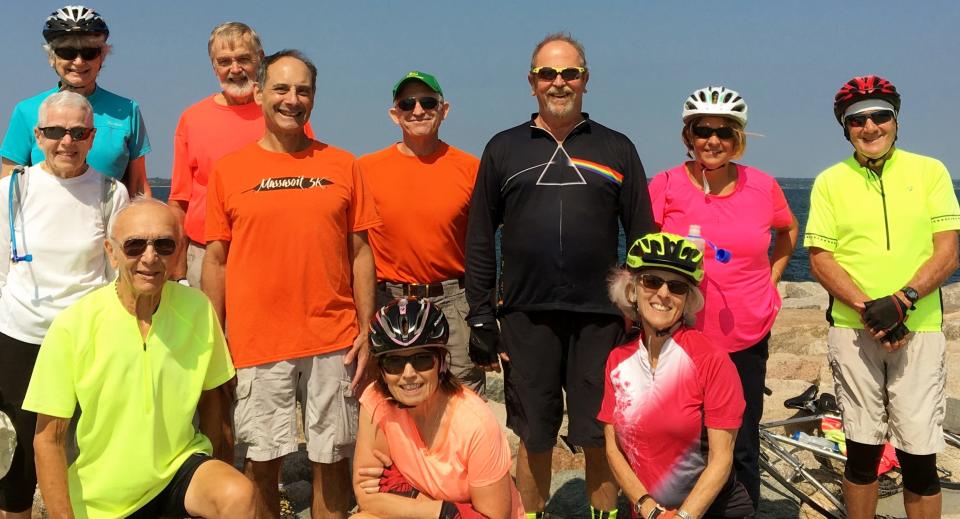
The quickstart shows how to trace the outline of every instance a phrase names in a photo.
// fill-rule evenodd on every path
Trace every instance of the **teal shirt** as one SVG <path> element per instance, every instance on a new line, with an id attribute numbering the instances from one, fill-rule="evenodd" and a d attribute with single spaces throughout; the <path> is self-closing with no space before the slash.
<path id="1" fill-rule="evenodd" d="M 94 126 L 97 130 L 92 148 L 86 162 L 95 169 L 118 180 L 122 178 L 129 162 L 147 154 L 151 149 L 141 112 L 136 101 L 119 96 L 98 86 L 94 93 L 87 98 L 94 110 Z M 44 161 L 44 153 L 38 146 L 33 129 L 37 126 L 39 105 L 49 96 L 60 90 L 56 87 L 20 102 L 14 108 L 0 151 L 0 156 L 21 165 L 35 165 Z"/>

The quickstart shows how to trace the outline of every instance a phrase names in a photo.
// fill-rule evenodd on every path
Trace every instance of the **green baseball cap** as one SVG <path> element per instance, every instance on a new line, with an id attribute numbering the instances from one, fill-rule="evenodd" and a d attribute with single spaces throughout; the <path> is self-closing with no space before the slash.
<path id="1" fill-rule="evenodd" d="M 402 86 L 409 81 L 414 80 L 422 82 L 432 90 L 442 96 L 443 92 L 436 78 L 432 75 L 421 71 L 413 70 L 404 75 L 400 80 L 395 83 L 392 91 L 394 100 Z"/>

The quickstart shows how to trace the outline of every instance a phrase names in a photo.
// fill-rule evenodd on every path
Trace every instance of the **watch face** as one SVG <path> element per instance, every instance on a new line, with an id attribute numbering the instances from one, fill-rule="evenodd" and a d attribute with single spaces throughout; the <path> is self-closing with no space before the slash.
<path id="1" fill-rule="evenodd" d="M 914 289 L 909 287 L 905 287 L 903 291 L 906 297 L 913 302 L 916 302 L 919 298 L 919 293 Z"/>

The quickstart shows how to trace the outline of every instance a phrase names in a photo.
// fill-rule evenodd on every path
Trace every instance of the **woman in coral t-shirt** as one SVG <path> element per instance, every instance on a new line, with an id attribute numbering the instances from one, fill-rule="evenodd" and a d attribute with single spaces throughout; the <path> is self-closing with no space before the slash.
<path id="1" fill-rule="evenodd" d="M 798 225 L 776 180 L 758 169 L 732 162 L 743 155 L 746 145 L 747 105 L 736 91 L 712 86 L 696 90 L 684 102 L 682 139 L 692 160 L 656 175 L 649 185 L 654 217 L 663 231 L 688 236 L 692 226 L 699 226 L 699 234 L 704 240 L 731 252 L 728 263 L 719 262 L 713 246 L 705 246 L 705 278 L 702 284 L 705 302 L 695 327 L 721 349 L 727 351 L 736 366 L 741 380 L 746 406 L 735 450 L 734 468 L 756 504 L 759 498 L 758 425 L 761 417 L 769 333 L 781 305 L 776 286 L 789 260 L 798 238 Z M 773 252 L 769 254 L 771 231 L 775 234 Z"/>
<path id="2" fill-rule="evenodd" d="M 443 519 L 462 518 L 522 519 L 524 514 L 518 493 L 510 476 L 511 458 L 509 445 L 492 412 L 482 399 L 461 384 L 449 371 L 449 354 L 445 347 L 449 334 L 447 322 L 440 309 L 427 300 L 396 299 L 378 311 L 371 325 L 371 349 L 379 367 L 378 378 L 364 392 L 360 399 L 361 408 L 354 463 L 354 488 L 362 517 Z"/>

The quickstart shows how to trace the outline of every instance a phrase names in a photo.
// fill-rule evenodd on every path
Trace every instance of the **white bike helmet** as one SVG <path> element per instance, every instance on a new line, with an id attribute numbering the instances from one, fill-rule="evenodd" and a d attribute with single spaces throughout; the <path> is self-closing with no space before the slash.
<path id="1" fill-rule="evenodd" d="M 702 116 L 719 116 L 728 118 L 738 121 L 742 127 L 746 127 L 747 121 L 747 105 L 739 93 L 721 86 L 709 86 L 695 91 L 684 102 L 682 114 L 683 123 L 687 123 L 692 118 Z"/>
<path id="2" fill-rule="evenodd" d="M 0 478 L 5 477 L 11 467 L 12 461 L 17 443 L 17 435 L 13 423 L 6 413 L 0 411 Z"/>
<path id="3" fill-rule="evenodd" d="M 81 5 L 67 5 L 51 13 L 44 22 L 43 36 L 48 43 L 62 36 L 69 34 L 103 34 L 109 37 L 109 30 L 104 20 L 96 11 Z"/>

